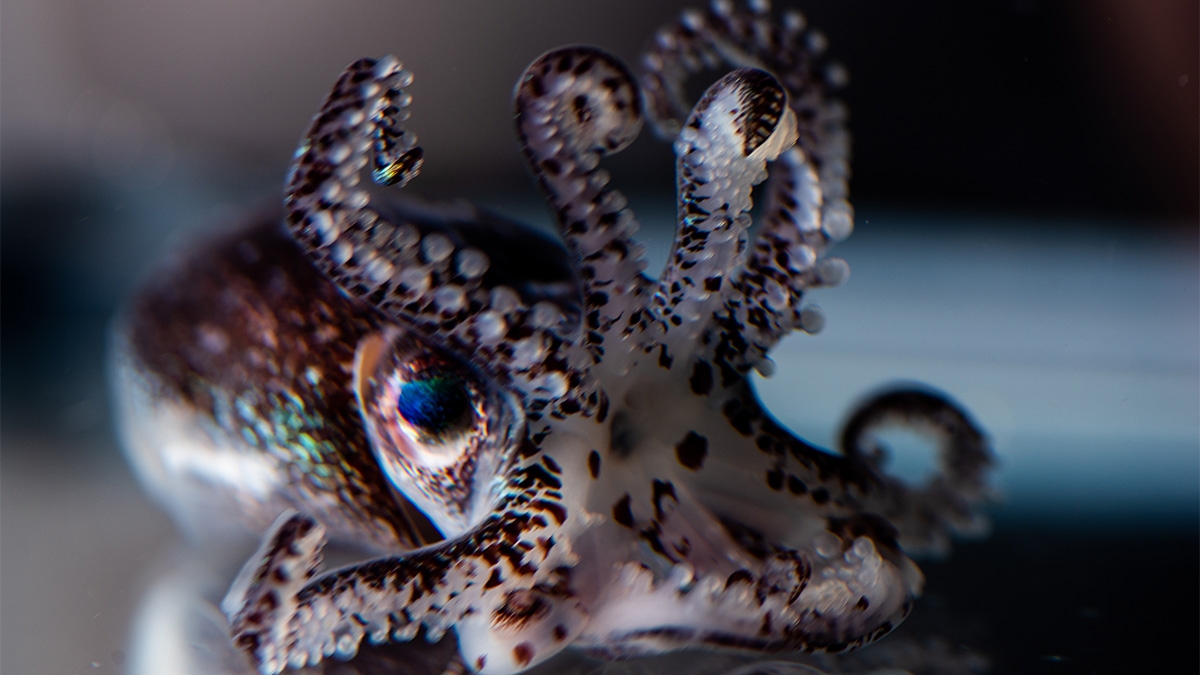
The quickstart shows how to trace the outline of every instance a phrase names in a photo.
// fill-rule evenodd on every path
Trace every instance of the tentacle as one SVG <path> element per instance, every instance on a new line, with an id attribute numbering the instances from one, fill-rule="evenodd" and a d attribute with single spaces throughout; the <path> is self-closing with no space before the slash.
<path id="1" fill-rule="evenodd" d="M 613 658 L 703 644 L 759 650 L 843 650 L 878 638 L 903 618 L 922 583 L 920 572 L 896 548 L 893 530 L 880 520 L 857 516 L 843 508 L 840 517 L 820 517 L 795 544 L 782 544 L 758 529 L 727 519 L 723 512 L 699 501 L 689 474 L 646 472 L 664 477 L 621 486 L 627 491 L 609 507 L 597 503 L 598 512 L 611 512 L 613 522 L 625 529 L 631 547 L 634 540 L 654 553 L 649 557 L 622 555 L 620 538 L 608 537 L 604 554 L 621 564 L 605 585 L 594 590 L 604 601 L 593 606 L 587 626 L 577 645 Z M 809 521 L 812 510 L 832 511 L 833 504 L 825 500 L 812 509 L 788 509 L 789 520 Z M 754 499 L 742 485 L 731 485 L 736 468 L 723 472 L 726 489 L 738 494 L 743 503 Z M 700 458 L 687 469 L 695 472 L 704 462 Z M 773 508 L 770 518 L 780 522 L 780 509 Z"/>
<path id="2" fill-rule="evenodd" d="M 401 187 L 415 176 L 423 158 L 413 135 L 402 128 L 409 97 L 402 90 L 412 79 L 394 57 L 358 60 L 346 69 L 315 119 L 298 153 L 286 191 L 287 223 L 314 263 L 349 294 L 366 300 L 393 319 L 427 332 L 492 372 L 509 378 L 538 411 L 581 383 L 585 374 L 560 307 L 546 301 L 528 307 L 512 287 L 484 283 L 490 260 L 482 250 L 458 244 L 440 232 L 423 232 L 410 222 L 395 222 L 371 205 L 371 196 L 358 186 L 360 171 L 373 160 L 375 181 Z"/>
<path id="3" fill-rule="evenodd" d="M 720 574 L 692 574 L 688 566 L 676 565 L 668 575 L 658 577 L 636 562 L 625 565 L 614 587 L 606 593 L 606 603 L 590 617 L 587 632 L 575 645 L 597 654 L 618 658 L 701 645 L 762 651 L 845 651 L 871 642 L 890 632 L 910 611 L 923 579 L 911 562 L 867 536 L 825 532 L 805 551 L 767 544 L 757 551 L 758 559 L 751 566 Z"/>
<path id="4" fill-rule="evenodd" d="M 832 454 L 802 440 L 770 417 L 746 383 L 722 392 L 717 404 L 733 432 L 753 442 L 753 449 L 708 427 L 703 463 L 689 475 L 689 484 L 708 508 L 733 522 L 750 527 L 773 541 L 792 544 L 859 514 L 870 514 L 879 534 L 877 541 L 895 540 L 906 553 L 946 553 L 952 537 L 981 535 L 989 525 L 982 509 L 993 497 L 990 484 L 996 460 L 984 433 L 960 406 L 942 394 L 925 389 L 897 389 L 878 394 L 859 406 L 844 428 L 841 439 L 842 455 Z M 939 454 L 938 471 L 922 486 L 912 486 L 886 472 L 886 453 L 873 434 L 890 427 L 911 428 L 932 440 Z M 794 509 L 797 499 L 804 507 L 791 518 L 782 521 L 777 515 L 780 509 Z"/>
<path id="5" fill-rule="evenodd" d="M 750 527 L 773 541 L 786 542 L 802 541 L 834 522 L 857 514 L 870 495 L 885 487 L 867 463 L 858 459 L 830 453 L 801 439 L 774 420 L 762 406 L 748 383 L 743 381 L 738 386 L 715 393 L 710 405 L 719 411 L 719 417 L 699 429 L 705 437 L 706 456 L 689 475 L 689 481 L 708 508 L 733 522 Z M 781 508 L 795 513 L 788 519 L 778 518 Z"/>
<path id="6" fill-rule="evenodd" d="M 517 130 L 527 162 L 555 210 L 559 227 L 582 273 L 586 342 L 595 362 L 603 355 L 605 337 L 618 322 L 615 338 L 640 329 L 646 319 L 640 311 L 649 282 L 642 273 L 644 248 L 632 239 L 638 227 L 623 195 L 607 186 L 608 174 L 597 166 L 600 157 L 620 151 L 635 139 L 642 124 L 640 96 L 636 81 L 623 64 L 605 52 L 589 47 L 566 47 L 546 53 L 529 65 L 514 92 Z"/>
<path id="7" fill-rule="evenodd" d="M 721 313 L 718 324 L 730 318 L 743 327 L 739 344 L 730 346 L 720 356 L 723 366 L 741 372 L 763 363 L 767 353 L 781 337 L 797 327 L 814 334 L 823 327 L 824 319 L 817 307 L 801 305 L 804 292 L 813 287 L 839 285 L 848 277 L 849 268 L 843 259 L 824 256 L 834 240 L 823 224 L 824 196 L 815 168 L 799 148 L 793 148 L 772 165 L 770 183 L 776 189 L 769 191 L 764 211 L 764 223 L 746 266 L 734 281 L 736 292 Z"/>
<path id="8" fill-rule="evenodd" d="M 745 3 L 715 0 L 708 11 L 687 10 L 677 21 L 662 28 L 642 58 L 642 82 L 649 118 L 659 135 L 674 140 L 690 107 L 683 88 L 688 77 L 701 71 L 751 67 L 765 70 L 777 76 L 789 96 L 789 104 L 797 116 L 798 147 L 821 169 L 821 180 L 832 198 L 844 198 L 849 146 L 844 131 L 845 114 L 840 105 L 826 99 L 826 91 L 840 87 L 847 78 L 842 66 L 822 61 L 827 41 L 821 32 L 807 29 L 804 17 L 797 11 L 787 11 L 779 22 L 773 18 L 766 0 L 752 0 Z M 841 139 L 832 138 L 840 132 Z"/>
<path id="9" fill-rule="evenodd" d="M 726 343 L 709 351 L 742 374 L 762 361 L 767 351 L 785 334 L 797 327 L 815 333 L 824 322 L 816 308 L 801 309 L 802 292 L 817 285 L 835 285 L 845 279 L 849 268 L 839 259 L 822 260 L 830 244 L 848 236 L 852 228 L 852 211 L 847 200 L 849 142 L 843 107 L 826 99 L 826 91 L 837 87 L 846 79 L 842 67 L 820 62 L 826 39 L 819 32 L 807 30 L 801 14 L 789 11 L 780 23 L 772 20 L 767 2 L 751 2 L 742 10 L 732 2 L 716 1 L 708 12 L 686 11 L 679 21 L 662 29 L 644 58 L 642 79 L 651 118 L 661 135 L 674 136 L 684 107 L 684 83 L 689 74 L 723 66 L 763 68 L 775 74 L 787 90 L 790 106 L 798 121 L 798 145 L 772 165 L 761 229 L 744 269 L 733 282 L 732 300 L 716 321 L 745 326 L 744 345 Z"/>
<path id="10" fill-rule="evenodd" d="M 869 465 L 881 477 L 886 489 L 873 492 L 868 505 L 895 525 L 899 531 L 899 541 L 907 552 L 941 554 L 948 552 L 951 535 L 978 535 L 987 530 L 987 520 L 979 510 L 992 496 L 988 481 L 996 460 L 984 433 L 959 405 L 942 394 L 922 389 L 899 389 L 878 394 L 862 404 L 847 422 L 841 436 L 842 450 L 851 460 Z M 938 447 L 938 471 L 925 485 L 915 488 L 883 472 L 886 450 L 872 438 L 873 432 L 891 426 L 906 426 L 929 435 Z"/>
<path id="11" fill-rule="evenodd" d="M 325 531 L 313 518 L 292 512 L 282 515 L 222 602 L 235 644 L 249 656 L 264 675 L 318 663 L 330 656 L 346 659 L 356 654 L 364 638 L 374 643 L 411 640 L 423 630 L 426 638 L 437 641 L 448 628 L 459 627 L 461 652 L 471 666 L 484 673 L 512 673 L 548 658 L 567 644 L 583 625 L 584 613 L 570 591 L 569 552 L 555 545 L 545 518 L 508 510 L 496 515 L 465 536 L 401 556 L 378 559 L 319 575 Z"/>
<path id="12" fill-rule="evenodd" d="M 722 295 L 726 274 L 740 263 L 750 222 L 751 188 L 766 178 L 766 164 L 795 143 L 795 118 L 786 105 L 787 96 L 778 80 L 762 70 L 744 69 L 728 74 L 708 89 L 676 140 L 679 223 L 672 252 L 659 283 L 654 310 L 668 333 L 667 341 L 678 354 L 693 342 L 705 323 L 697 320 L 711 313 Z"/>

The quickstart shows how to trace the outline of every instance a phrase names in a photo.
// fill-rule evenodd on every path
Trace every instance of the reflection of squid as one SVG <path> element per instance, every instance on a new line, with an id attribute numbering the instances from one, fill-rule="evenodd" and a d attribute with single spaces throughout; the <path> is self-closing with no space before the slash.
<path id="1" fill-rule="evenodd" d="M 530 167 L 556 213 L 566 251 L 521 228 L 463 207 L 434 209 L 374 200 L 357 182 L 369 164 L 378 183 L 403 186 L 417 174 L 423 155 L 405 128 L 408 75 L 393 58 L 357 61 L 341 76 L 299 149 L 287 186 L 285 221 L 295 242 L 262 225 L 192 259 L 175 283 L 148 293 L 135 305 L 117 349 L 130 450 L 148 482 L 195 529 L 236 521 L 258 531 L 286 508 L 223 601 L 235 642 L 266 673 L 356 654 L 362 642 L 387 643 L 455 630 L 466 666 L 489 674 L 521 671 L 570 646 L 609 658 L 703 645 L 749 650 L 844 651 L 887 634 L 910 610 L 923 578 L 904 551 L 945 548 L 949 534 L 977 528 L 991 454 L 980 431 L 944 396 L 920 391 L 893 391 L 868 401 L 847 426 L 842 455 L 829 454 L 790 434 L 765 413 L 746 378 L 751 369 L 769 373 L 768 351 L 791 330 L 817 331 L 822 316 L 800 302 L 806 289 L 843 281 L 848 267 L 825 253 L 831 242 L 850 235 L 852 216 L 846 198 L 848 141 L 840 108 L 826 100 L 820 38 L 794 16 L 778 27 L 761 8 L 740 14 L 720 3 L 709 13 L 690 13 L 658 35 L 640 85 L 621 63 L 600 50 L 575 46 L 550 52 L 530 65 L 515 91 L 517 130 Z M 678 154 L 679 221 L 674 247 L 658 280 L 645 276 L 634 218 L 597 163 L 630 143 L 640 130 L 643 98 Z M 897 421 L 930 431 L 941 450 L 941 473 L 917 490 L 883 474 L 866 438 L 876 427 Z M 321 551 L 328 536 L 372 546 L 389 556 L 322 573 Z M 720 63 L 740 67 L 717 81 L 681 121 L 682 81 L 691 70 Z M 768 178 L 763 223 L 748 244 L 752 187 Z"/>

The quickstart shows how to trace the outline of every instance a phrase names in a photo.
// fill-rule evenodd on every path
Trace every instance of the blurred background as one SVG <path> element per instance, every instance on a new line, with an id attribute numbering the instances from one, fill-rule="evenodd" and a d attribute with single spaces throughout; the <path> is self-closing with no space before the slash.
<path id="1" fill-rule="evenodd" d="M 1200 10 L 1195 0 L 992 0 L 897 3 L 885 0 L 791 2 L 828 36 L 831 54 L 852 76 L 842 96 L 851 110 L 856 234 L 836 251 L 851 263 L 852 278 L 843 288 L 813 294 L 830 319 L 819 338 L 793 337 L 774 354 L 780 372 L 758 386 L 782 422 L 828 447 L 855 398 L 897 378 L 928 382 L 958 397 L 993 435 L 1002 464 L 993 538 L 961 546 L 948 561 L 928 564 L 927 616 L 960 612 L 941 627 L 955 641 L 989 656 L 995 672 L 1121 672 L 1131 664 L 1179 664 L 1196 671 L 1200 467 L 1200 279 L 1197 229 L 1200 198 Z M 0 282 L 3 331 L 0 451 L 0 671 L 10 673 L 122 672 L 132 616 L 162 550 L 174 539 L 168 521 L 141 495 L 111 434 L 104 370 L 105 334 L 113 311 L 164 254 L 278 196 L 297 139 L 343 67 L 356 58 L 394 52 L 416 73 L 412 123 L 427 153 L 424 173 L 409 189 L 429 199 L 466 198 L 545 227 L 549 218 L 523 167 L 511 127 L 511 87 L 538 54 L 567 42 L 600 45 L 632 65 L 654 30 L 691 3 L 623 0 L 600 3 L 259 0 L 2 0 L 0 8 Z M 673 156 L 649 133 L 607 164 L 640 218 L 653 255 L 664 257 L 673 224 Z"/>

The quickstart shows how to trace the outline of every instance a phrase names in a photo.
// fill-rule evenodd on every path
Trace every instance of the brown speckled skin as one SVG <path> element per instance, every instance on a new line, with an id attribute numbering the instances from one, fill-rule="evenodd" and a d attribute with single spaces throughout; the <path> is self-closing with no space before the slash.
<path id="1" fill-rule="evenodd" d="M 403 550 L 442 538 L 426 517 L 390 484 L 371 451 L 353 388 L 354 353 L 362 338 L 392 324 L 366 302 L 349 297 L 324 277 L 286 231 L 278 211 L 264 209 L 220 236 L 196 246 L 158 272 L 126 309 L 120 323 L 135 370 L 143 375 L 152 399 L 177 402 L 231 435 L 224 440 L 229 452 L 261 453 L 272 458 L 289 482 L 271 501 L 238 513 L 242 526 L 254 533 L 263 533 L 283 508 L 296 508 L 311 513 L 341 540 L 385 550 Z M 483 281 L 485 285 L 507 284 L 529 301 L 550 300 L 570 316 L 575 312 L 572 274 L 560 245 L 530 228 L 466 207 L 431 207 L 401 198 L 381 204 L 397 221 L 410 223 L 422 232 L 437 231 L 455 241 L 485 247 L 493 262 Z M 268 435 L 254 421 L 270 419 Z M 233 489 L 227 499 L 247 501 Z M 420 346 L 423 337 L 413 333 L 409 338 Z"/>
<path id="2" fill-rule="evenodd" d="M 217 420 L 235 414 L 235 400 L 251 401 L 261 415 L 282 399 L 296 398 L 320 413 L 295 426 L 275 425 L 274 430 L 292 436 L 265 440 L 250 430 L 250 424 L 240 418 L 236 425 L 247 430 L 245 451 L 275 454 L 292 479 L 291 489 L 280 500 L 294 507 L 328 504 L 328 511 L 316 517 L 340 528 L 345 539 L 375 542 L 381 549 L 413 544 L 437 535 L 421 515 L 391 488 L 371 453 L 351 388 L 354 351 L 361 337 L 380 328 L 382 319 L 365 304 L 346 297 L 312 267 L 273 213 L 264 211 L 247 226 L 208 244 L 168 274 L 161 274 L 127 309 L 129 335 L 134 355 L 160 389 L 159 396 L 195 407 L 197 414 Z M 327 443 L 331 451 L 305 457 L 291 451 L 302 433 Z M 263 530 L 279 513 L 245 514 L 251 530 Z M 317 493 L 340 495 L 335 501 L 313 499 Z M 319 371 L 319 379 L 306 376 Z"/>

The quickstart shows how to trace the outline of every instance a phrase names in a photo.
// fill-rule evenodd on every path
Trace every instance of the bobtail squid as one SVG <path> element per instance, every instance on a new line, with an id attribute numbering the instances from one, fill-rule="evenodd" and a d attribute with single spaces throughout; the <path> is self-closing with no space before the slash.
<path id="1" fill-rule="evenodd" d="M 808 444 L 776 422 L 755 395 L 749 374 L 770 371 L 769 351 L 789 332 L 819 330 L 823 317 L 803 301 L 807 289 L 840 284 L 849 268 L 827 250 L 853 229 L 847 194 L 849 143 L 843 108 L 829 97 L 841 73 L 823 59 L 824 39 L 793 12 L 776 22 L 763 2 L 744 8 L 718 2 L 707 12 L 688 12 L 658 33 L 636 75 L 614 57 L 590 46 L 556 49 L 533 61 L 515 87 L 515 127 L 527 164 L 555 214 L 560 241 L 465 205 L 429 206 L 393 196 L 419 172 L 424 154 L 406 125 L 410 75 L 394 57 L 357 60 L 342 74 L 303 139 L 286 185 L 283 220 L 270 217 L 195 254 L 131 304 L 115 342 L 117 385 L 125 444 L 144 481 L 189 529 L 232 522 L 266 536 L 223 601 L 233 640 L 264 674 L 354 655 L 361 645 L 456 633 L 464 666 L 483 673 L 518 673 L 569 647 L 614 659 L 695 646 L 767 651 L 842 651 L 886 635 L 908 614 L 924 582 L 909 554 L 945 548 L 951 535 L 979 530 L 992 455 L 983 432 L 952 400 L 928 389 L 891 390 L 869 399 L 848 418 L 837 455 Z M 599 163 L 637 137 L 645 115 L 675 145 L 678 197 L 675 242 L 658 277 L 646 274 L 635 218 Z M 875 431 L 897 423 L 926 432 L 940 452 L 937 475 L 913 487 L 884 473 Z M 322 550 L 329 538 L 365 545 L 381 556 L 337 570 L 322 569 Z M 686 78 L 714 68 L 730 68 L 690 107 L 685 99 Z M 752 190 L 762 182 L 758 231 L 750 237 Z"/>

